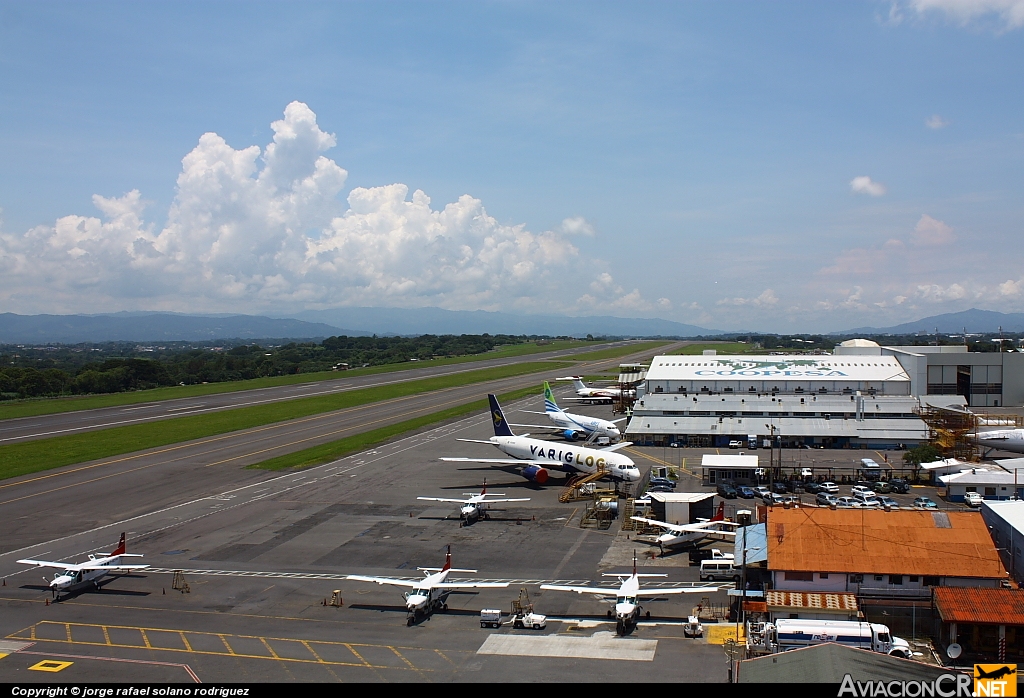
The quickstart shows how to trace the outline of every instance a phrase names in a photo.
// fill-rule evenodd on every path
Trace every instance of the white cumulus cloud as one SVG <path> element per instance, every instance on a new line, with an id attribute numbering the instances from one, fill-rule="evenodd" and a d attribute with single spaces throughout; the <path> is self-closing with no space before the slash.
<path id="1" fill-rule="evenodd" d="M 855 193 L 862 193 L 877 197 L 884 195 L 886 192 L 886 187 L 881 183 L 874 181 L 868 176 L 856 176 L 850 183 L 851 190 Z"/>
<path id="2" fill-rule="evenodd" d="M 663 309 L 664 303 L 646 301 L 639 290 L 625 291 L 603 269 L 605 262 L 584 258 L 570 237 L 595 235 L 593 227 L 584 217 L 568 217 L 553 231 L 531 232 L 522 225 L 503 225 L 487 213 L 481 201 L 466 194 L 438 209 L 426 194 L 400 183 L 351 190 L 344 204 L 339 198 L 348 173 L 323 153 L 337 144 L 337 137 L 320 129 L 314 111 L 299 101 L 286 107 L 283 119 L 272 122 L 273 141 L 265 147 L 234 148 L 216 133 L 206 133 L 184 159 L 165 227 L 158 230 L 144 220 L 145 203 L 137 190 L 114 198 L 93 197 L 101 217 L 70 215 L 21 235 L 0 233 L 0 298 L 8 308 L 22 312 L 85 312 L 127 308 L 236 312 L 279 311 L 353 305 L 532 311 L 595 312 Z M 592 294 L 572 304 L 572 289 L 591 285 Z"/>
<path id="3" fill-rule="evenodd" d="M 953 228 L 941 221 L 933 218 L 923 213 L 915 227 L 914 232 L 911 237 L 912 241 L 918 245 L 946 245 L 954 242 Z"/>
<path id="4" fill-rule="evenodd" d="M 963 26 L 989 19 L 994 19 L 1005 29 L 1014 29 L 1024 25 L 1024 0 L 910 0 L 909 6 L 921 16 L 936 14 Z"/>
<path id="5" fill-rule="evenodd" d="M 779 300 L 772 289 L 767 289 L 758 296 L 751 298 L 736 297 L 722 299 L 716 302 L 717 305 L 752 306 L 762 308 L 772 307 L 778 304 Z"/>
<path id="6" fill-rule="evenodd" d="M 933 115 L 925 121 L 925 125 L 929 128 L 935 130 L 941 129 L 949 125 L 949 122 L 939 115 Z"/>

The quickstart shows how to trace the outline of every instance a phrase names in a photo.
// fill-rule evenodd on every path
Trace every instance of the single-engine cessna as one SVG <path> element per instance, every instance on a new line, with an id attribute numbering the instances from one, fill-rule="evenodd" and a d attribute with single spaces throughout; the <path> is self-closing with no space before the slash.
<path id="1" fill-rule="evenodd" d="M 482 517 L 489 518 L 487 511 L 489 504 L 495 503 L 518 502 L 530 501 L 530 498 L 518 498 L 486 499 L 490 497 L 505 497 L 504 493 L 488 493 L 486 483 L 484 479 L 483 489 L 479 494 L 469 493 L 463 493 L 468 499 L 441 498 L 435 497 L 417 497 L 418 500 L 444 502 L 461 504 L 460 511 L 460 517 L 467 523 Z"/>
<path id="2" fill-rule="evenodd" d="M 347 580 L 371 582 L 381 585 L 386 584 L 412 588 L 404 596 L 408 613 L 407 624 L 411 626 L 420 619 L 436 610 L 447 610 L 447 597 L 453 590 L 468 588 L 503 588 L 509 586 L 508 582 L 475 582 L 455 583 L 446 581 L 450 572 L 469 573 L 476 573 L 476 570 L 451 568 L 451 553 L 449 544 L 443 568 L 416 568 L 425 573 L 425 578 L 417 581 L 391 578 L 356 575 L 346 575 Z"/>
<path id="3" fill-rule="evenodd" d="M 627 634 L 635 627 L 642 608 L 639 602 L 640 597 L 650 597 L 688 593 L 711 593 L 717 591 L 719 587 L 657 588 L 640 589 L 640 578 L 659 577 L 667 577 L 667 574 L 638 574 L 636 554 L 634 551 L 633 568 L 632 574 L 616 573 L 606 573 L 602 576 L 619 578 L 620 584 L 619 589 L 541 584 L 540 590 L 568 591 L 583 594 L 592 594 L 603 597 L 615 597 L 614 607 L 607 612 L 610 618 L 613 614 L 616 619 L 617 632 L 620 636 Z"/>
<path id="4" fill-rule="evenodd" d="M 495 465 L 513 465 L 521 467 L 520 474 L 532 482 L 543 484 L 549 479 L 549 469 L 573 474 L 577 472 L 591 474 L 603 471 L 611 478 L 627 482 L 637 482 L 640 478 L 640 471 L 630 458 L 615 451 L 633 444 L 627 440 L 601 449 L 567 446 L 559 446 L 552 442 L 515 435 L 511 430 L 494 395 L 489 393 L 490 413 L 495 435 L 488 440 L 458 439 L 463 442 L 490 444 L 513 458 L 485 458 L 447 457 L 440 460 L 448 462 L 481 463 Z"/>
<path id="5" fill-rule="evenodd" d="M 545 414 L 555 427 L 537 425 L 519 424 L 512 424 L 511 426 L 547 429 L 553 428 L 569 441 L 576 441 L 582 438 L 586 438 L 588 442 L 604 437 L 613 442 L 619 441 L 621 437 L 620 431 L 615 423 L 625 421 L 625 417 L 612 421 L 583 415 L 579 415 L 566 412 L 559 408 L 549 384 L 546 380 L 544 384 L 545 413 L 526 411 L 535 414 Z"/>
<path id="6" fill-rule="evenodd" d="M 665 547 L 676 547 L 681 546 L 696 547 L 705 541 L 735 541 L 736 533 L 739 524 L 725 521 L 723 501 L 713 518 L 692 524 L 673 524 L 637 516 L 632 516 L 632 520 L 665 529 L 666 533 L 658 536 L 657 541 L 663 552 Z"/>
<path id="7" fill-rule="evenodd" d="M 113 552 L 96 555 L 89 554 L 89 562 L 77 564 L 27 559 L 18 560 L 18 564 L 34 565 L 40 567 L 51 567 L 61 569 L 48 584 L 54 598 L 59 599 L 60 593 L 81 585 L 91 583 L 98 588 L 98 583 L 101 578 L 114 572 L 128 572 L 132 570 L 148 568 L 148 565 L 121 564 L 121 558 L 136 557 L 143 557 L 143 554 L 126 554 L 126 535 L 122 532 L 118 546 Z"/>

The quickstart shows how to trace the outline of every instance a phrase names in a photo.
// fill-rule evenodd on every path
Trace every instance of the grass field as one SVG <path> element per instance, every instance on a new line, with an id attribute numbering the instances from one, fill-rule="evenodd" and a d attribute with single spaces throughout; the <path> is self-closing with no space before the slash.
<path id="1" fill-rule="evenodd" d="M 669 344 L 671 342 L 663 341 L 648 341 L 617 347 L 578 354 L 566 358 L 575 361 L 583 361 L 587 362 L 606 359 L 615 358 L 651 349 Z"/>
<path id="2" fill-rule="evenodd" d="M 541 361 L 486 369 L 328 395 L 272 403 L 202 415 L 187 416 L 156 422 L 105 429 L 86 433 L 0 446 L 0 479 L 8 478 L 63 466 L 226 433 L 301 418 L 332 411 L 395 398 L 548 370 L 560 370 L 570 367 L 570 363 Z"/>
<path id="3" fill-rule="evenodd" d="M 114 407 L 239 391 L 316 382 L 326 380 L 394 372 L 415 368 L 447 365 L 520 356 L 584 346 L 585 342 L 562 340 L 543 345 L 533 343 L 502 346 L 493 351 L 477 355 L 437 359 L 418 362 L 408 362 L 355 369 L 345 372 L 332 371 L 261 378 L 247 380 L 160 388 L 123 393 L 56 398 L 46 398 L 0 403 L 0 420 L 108 407 Z"/>
<path id="4" fill-rule="evenodd" d="M 487 400 L 480 400 L 441 411 L 335 441 L 266 460 L 247 467 L 268 470 L 299 469 L 327 463 L 378 445 L 390 440 L 395 437 L 432 425 L 488 409 Z M 537 393 L 537 387 L 531 387 L 498 396 L 499 401 L 506 402 Z"/>
<path id="5" fill-rule="evenodd" d="M 720 354 L 737 354 L 760 353 L 767 353 L 762 349 L 754 349 L 752 344 L 742 343 L 732 343 L 723 342 L 719 343 L 703 343 L 690 345 L 673 352 L 673 354 L 684 355 L 700 355 L 705 350 L 715 350 Z"/>

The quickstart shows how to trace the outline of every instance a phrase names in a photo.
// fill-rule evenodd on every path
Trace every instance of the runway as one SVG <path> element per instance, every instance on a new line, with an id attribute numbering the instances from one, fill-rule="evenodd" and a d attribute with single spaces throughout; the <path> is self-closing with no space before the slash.
<path id="1" fill-rule="evenodd" d="M 526 362 L 564 357 L 622 345 L 625 341 L 582 346 L 563 350 L 496 359 L 489 359 L 439 366 L 425 366 L 387 373 L 361 376 L 340 373 L 337 378 L 301 384 L 212 394 L 199 397 L 182 398 L 148 403 L 4 420 L 0 420 L 0 444 L 15 443 L 118 426 L 143 423 L 190 415 L 204 414 L 243 407 L 389 385 L 413 380 L 450 375 Z"/>

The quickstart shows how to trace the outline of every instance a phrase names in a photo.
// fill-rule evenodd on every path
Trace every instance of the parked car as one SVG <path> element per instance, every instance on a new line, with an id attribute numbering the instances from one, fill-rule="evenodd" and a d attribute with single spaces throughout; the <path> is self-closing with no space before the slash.
<path id="1" fill-rule="evenodd" d="M 851 497 L 847 497 L 838 497 L 836 501 L 837 507 L 842 508 L 861 508 L 863 505 L 858 501 Z"/>
<path id="2" fill-rule="evenodd" d="M 872 487 L 873 491 L 879 494 L 887 494 L 892 492 L 892 488 L 888 482 L 881 480 L 873 483 Z"/>
<path id="3" fill-rule="evenodd" d="M 817 494 L 818 492 L 822 491 L 819 483 L 811 482 L 803 484 L 803 488 L 805 492 L 813 494 Z"/>
<path id="4" fill-rule="evenodd" d="M 820 491 L 830 494 L 837 495 L 839 491 L 839 487 L 833 482 L 824 482 L 819 485 Z"/>
<path id="5" fill-rule="evenodd" d="M 767 494 L 771 491 L 765 486 L 755 486 L 754 488 L 755 496 L 763 498 Z"/>
<path id="6" fill-rule="evenodd" d="M 890 497 L 886 496 L 882 496 L 878 498 L 878 500 L 884 508 L 893 509 L 899 509 L 899 503 L 895 500 Z"/>
<path id="7" fill-rule="evenodd" d="M 816 497 L 815 502 L 820 506 L 830 506 L 833 504 L 837 503 L 838 498 L 834 495 L 823 492 L 819 492 Z"/>
<path id="8" fill-rule="evenodd" d="M 862 485 L 854 485 L 851 489 L 851 495 L 855 496 L 859 494 L 862 495 L 874 495 L 874 491 L 870 488 Z"/>
<path id="9" fill-rule="evenodd" d="M 873 494 L 855 494 L 853 498 L 857 501 L 860 502 L 863 507 L 878 508 L 882 507 L 881 501 Z"/>
<path id="10" fill-rule="evenodd" d="M 813 476 L 813 473 L 811 469 L 807 468 L 802 468 L 800 472 L 800 477 L 804 478 Z"/>
<path id="11" fill-rule="evenodd" d="M 648 487 L 647 492 L 660 493 L 670 493 L 674 492 L 674 488 L 659 485 L 651 487 Z"/>
<path id="12" fill-rule="evenodd" d="M 745 499 L 752 499 L 757 495 L 754 489 L 748 486 L 739 486 L 737 489 L 738 496 Z"/>
<path id="13" fill-rule="evenodd" d="M 731 449 L 737 449 L 743 447 L 743 442 L 738 440 L 730 440 L 728 446 Z"/>
<path id="14" fill-rule="evenodd" d="M 964 501 L 968 506 L 973 507 L 980 507 L 983 500 L 983 497 L 977 492 L 967 492 L 964 497 Z"/>
<path id="15" fill-rule="evenodd" d="M 655 477 L 651 477 L 649 481 L 651 486 L 662 486 L 669 487 L 675 489 L 677 485 L 676 482 L 667 478 Z"/>
<path id="16" fill-rule="evenodd" d="M 730 483 L 719 483 L 716 489 L 719 496 L 728 499 L 737 498 L 738 494 L 737 490 Z"/>
<path id="17" fill-rule="evenodd" d="M 766 506 L 770 506 L 782 503 L 782 499 L 783 495 L 769 492 L 770 493 L 765 493 L 762 497 L 763 501 Z"/>
<path id="18" fill-rule="evenodd" d="M 913 500 L 913 505 L 915 508 L 936 509 L 938 508 L 938 505 L 928 497 L 918 497 Z"/>
<path id="19" fill-rule="evenodd" d="M 787 494 L 789 491 L 785 483 L 781 482 L 774 482 L 771 487 L 771 491 L 777 494 Z"/>
<path id="20" fill-rule="evenodd" d="M 910 491 L 910 484 L 901 478 L 895 478 L 888 481 L 893 493 L 902 494 L 908 494 Z"/>

